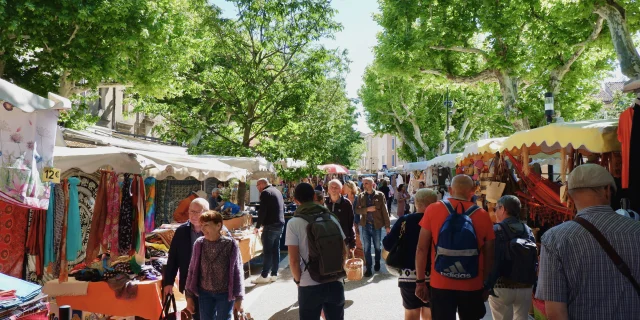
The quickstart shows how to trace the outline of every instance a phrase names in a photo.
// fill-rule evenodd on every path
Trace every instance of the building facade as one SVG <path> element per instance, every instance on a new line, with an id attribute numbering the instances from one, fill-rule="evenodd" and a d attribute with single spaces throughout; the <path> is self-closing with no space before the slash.
<path id="1" fill-rule="evenodd" d="M 359 169 L 362 172 L 374 173 L 382 170 L 385 168 L 389 169 L 395 167 L 405 164 L 407 162 L 398 158 L 399 139 L 395 136 L 388 134 L 379 135 L 381 134 L 368 133 L 362 135 L 366 145 L 365 151 L 361 157 Z"/>

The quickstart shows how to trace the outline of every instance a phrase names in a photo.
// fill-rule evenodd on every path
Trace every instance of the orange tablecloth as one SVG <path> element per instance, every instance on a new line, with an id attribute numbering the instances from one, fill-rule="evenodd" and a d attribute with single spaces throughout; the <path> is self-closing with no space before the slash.
<path id="1" fill-rule="evenodd" d="M 111 290 L 106 282 L 90 282 L 88 288 L 87 295 L 81 296 L 58 296 L 56 299 L 58 306 L 69 305 L 73 309 L 121 317 L 132 316 L 137 316 L 148 319 L 159 319 L 162 307 L 161 296 L 161 280 L 143 281 L 138 284 L 138 293 L 135 299 L 130 300 L 116 299 L 114 290 Z"/>

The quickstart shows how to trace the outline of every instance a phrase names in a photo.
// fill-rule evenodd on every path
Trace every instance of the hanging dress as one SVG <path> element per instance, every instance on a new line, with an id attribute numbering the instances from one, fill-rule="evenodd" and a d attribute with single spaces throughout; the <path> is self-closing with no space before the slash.
<path id="1" fill-rule="evenodd" d="M 119 243 L 118 239 L 119 231 L 120 203 L 120 188 L 118 182 L 118 177 L 116 173 L 112 172 L 108 172 L 107 185 L 107 215 L 105 223 L 105 227 L 103 233 L 102 244 L 104 248 L 109 248 L 112 257 L 117 257 L 119 250 Z"/>
<path id="2" fill-rule="evenodd" d="M 108 213 L 107 204 L 108 172 L 102 170 L 94 205 L 93 213 L 91 222 L 91 226 L 89 230 L 89 236 L 86 251 L 85 263 L 89 264 L 99 255 L 101 247 L 102 237 L 104 233 L 105 226 Z"/>
<path id="3" fill-rule="evenodd" d="M 54 221 L 55 213 L 55 185 L 51 182 L 50 191 L 49 206 L 47 210 L 46 219 L 45 233 L 44 256 L 44 264 L 45 268 L 55 261 L 54 254 L 55 253 L 54 246 L 54 227 L 55 219 Z"/>

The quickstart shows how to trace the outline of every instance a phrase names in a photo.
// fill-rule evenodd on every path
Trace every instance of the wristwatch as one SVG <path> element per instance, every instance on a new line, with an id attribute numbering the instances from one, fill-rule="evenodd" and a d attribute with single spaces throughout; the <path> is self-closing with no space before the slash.
<path id="1" fill-rule="evenodd" d="M 294 283 L 298 285 L 300 284 L 300 281 L 295 280 L 295 278 L 293 278 Z"/>
<path id="2" fill-rule="evenodd" d="M 426 279 L 416 279 L 415 283 L 426 283 Z"/>

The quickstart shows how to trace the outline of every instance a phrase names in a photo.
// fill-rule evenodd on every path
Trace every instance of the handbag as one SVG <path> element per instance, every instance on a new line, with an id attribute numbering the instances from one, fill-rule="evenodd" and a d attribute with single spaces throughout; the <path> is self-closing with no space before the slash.
<path id="1" fill-rule="evenodd" d="M 403 260 L 405 256 L 405 248 L 403 236 L 405 232 L 406 225 L 406 221 L 403 221 L 401 226 L 399 238 L 398 239 L 385 258 L 387 268 L 392 274 L 399 275 L 401 270 L 403 266 Z"/>
<path id="2" fill-rule="evenodd" d="M 256 256 L 262 253 L 263 251 L 263 246 L 261 238 L 261 233 L 259 233 L 253 237 L 251 245 L 252 245 L 252 252 L 253 256 Z"/>
<path id="3" fill-rule="evenodd" d="M 492 181 L 487 185 L 486 190 L 486 200 L 493 203 L 497 203 L 498 200 L 502 195 L 506 186 L 506 184 L 504 183 Z"/>
<path id="4" fill-rule="evenodd" d="M 593 224 L 586 220 L 580 217 L 576 217 L 573 221 L 577 222 L 579 224 L 589 232 L 590 232 L 607 254 L 611 260 L 620 272 L 627 278 L 634 288 L 639 297 L 640 295 L 640 284 L 636 281 L 631 272 L 629 267 L 620 256 L 606 238 L 602 234 Z"/>
<path id="5" fill-rule="evenodd" d="M 177 310 L 175 298 L 174 294 L 170 294 L 165 297 L 165 298 L 164 302 L 162 306 L 162 311 L 159 320 L 176 320 L 177 318 Z M 173 308 L 173 312 L 170 312 L 171 306 L 172 304 Z"/>

